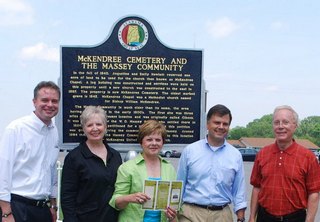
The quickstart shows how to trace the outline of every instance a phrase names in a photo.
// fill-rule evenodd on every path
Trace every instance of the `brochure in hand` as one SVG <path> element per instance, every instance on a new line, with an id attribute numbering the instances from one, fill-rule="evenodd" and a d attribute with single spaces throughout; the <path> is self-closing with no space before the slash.
<path id="1" fill-rule="evenodd" d="M 147 201 L 142 205 L 142 209 L 157 210 L 164 210 L 169 206 L 174 209 L 178 210 L 180 208 L 182 191 L 183 183 L 182 181 L 174 181 L 152 180 L 146 180 L 145 179 L 144 184 L 143 192 L 148 195 L 151 199 Z"/>

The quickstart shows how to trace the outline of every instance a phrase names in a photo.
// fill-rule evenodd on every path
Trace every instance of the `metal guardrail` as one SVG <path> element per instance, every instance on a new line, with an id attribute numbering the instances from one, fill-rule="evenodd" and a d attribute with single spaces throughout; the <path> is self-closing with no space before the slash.
<path id="1" fill-rule="evenodd" d="M 58 183 L 57 200 L 57 218 L 56 222 L 62 222 L 61 214 L 60 210 L 61 211 L 60 199 L 61 183 L 61 177 L 62 169 L 62 165 L 60 161 L 57 161 L 57 169 L 58 179 Z"/>

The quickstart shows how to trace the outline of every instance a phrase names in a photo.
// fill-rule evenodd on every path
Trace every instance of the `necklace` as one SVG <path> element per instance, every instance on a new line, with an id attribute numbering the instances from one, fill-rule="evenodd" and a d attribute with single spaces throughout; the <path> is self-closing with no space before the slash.
<path id="1" fill-rule="evenodd" d="M 105 162 L 106 162 L 107 156 L 107 150 L 104 144 L 103 143 L 98 145 L 99 146 L 97 146 L 90 144 L 90 146 L 87 142 L 87 145 L 89 149 L 92 153 L 100 158 Z"/>

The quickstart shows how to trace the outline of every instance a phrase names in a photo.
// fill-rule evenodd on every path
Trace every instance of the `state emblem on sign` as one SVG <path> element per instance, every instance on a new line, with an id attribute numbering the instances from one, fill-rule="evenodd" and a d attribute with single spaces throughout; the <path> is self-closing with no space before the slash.
<path id="1" fill-rule="evenodd" d="M 144 47 L 148 40 L 148 32 L 147 28 L 141 21 L 133 19 L 124 22 L 120 27 L 118 33 L 118 38 L 121 45 L 125 48 L 132 51 L 138 50 Z"/>

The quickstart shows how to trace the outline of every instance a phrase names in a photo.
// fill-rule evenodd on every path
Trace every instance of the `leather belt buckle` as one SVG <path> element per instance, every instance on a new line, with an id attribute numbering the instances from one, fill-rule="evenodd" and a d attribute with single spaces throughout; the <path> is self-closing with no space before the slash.
<path id="1" fill-rule="evenodd" d="M 43 207 L 47 204 L 47 200 L 40 200 L 36 201 L 36 202 L 35 206 L 39 207 Z"/>
<path id="2" fill-rule="evenodd" d="M 229 204 L 225 204 L 221 206 L 211 205 L 202 205 L 194 203 L 190 203 L 184 202 L 187 204 L 188 204 L 199 207 L 209 210 L 214 211 L 218 211 L 223 209 Z"/>
<path id="3" fill-rule="evenodd" d="M 212 205 L 208 205 L 207 204 L 206 209 L 214 211 L 221 210 L 228 204 L 226 204 L 221 206 Z"/>
<path id="4" fill-rule="evenodd" d="M 281 222 L 285 221 L 285 217 L 283 216 L 276 216 L 274 217 L 275 221 L 277 221 Z"/>
<path id="5" fill-rule="evenodd" d="M 217 210 L 220 208 L 217 206 L 212 205 L 208 205 L 207 204 L 206 209 L 211 210 Z"/>

